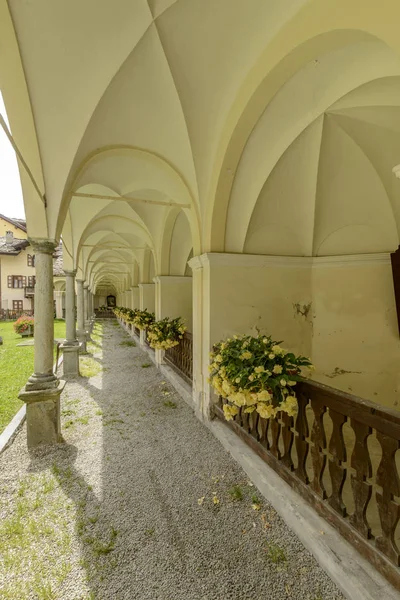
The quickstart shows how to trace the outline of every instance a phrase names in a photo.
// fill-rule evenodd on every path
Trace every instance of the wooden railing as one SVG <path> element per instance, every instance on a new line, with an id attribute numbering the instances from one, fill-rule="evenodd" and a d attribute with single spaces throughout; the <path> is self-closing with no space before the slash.
<path id="1" fill-rule="evenodd" d="M 35 315 L 33 310 L 20 310 L 4 309 L 0 309 L 0 321 L 11 320 L 17 320 L 20 316 L 24 315 L 31 316 Z"/>
<path id="2" fill-rule="evenodd" d="M 185 332 L 183 338 L 177 346 L 176 346 L 165 351 L 165 361 L 175 370 L 191 385 L 192 383 L 193 347 L 192 338 L 192 334 L 188 332 Z"/>
<path id="3" fill-rule="evenodd" d="M 400 534 L 400 481 L 399 477 L 400 453 L 400 413 L 380 406 L 318 383 L 308 381 L 299 383 L 296 387 L 299 407 L 298 416 L 294 418 L 282 413 L 272 419 L 263 419 L 255 412 L 246 415 L 241 408 L 234 421 L 226 422 L 221 407 L 224 400 L 214 408 L 215 415 L 226 423 L 296 490 L 379 570 L 396 588 L 400 590 L 400 554 L 399 550 Z"/>
<path id="4" fill-rule="evenodd" d="M 134 332 L 137 337 L 140 337 L 140 329 L 136 327 L 134 327 Z"/>

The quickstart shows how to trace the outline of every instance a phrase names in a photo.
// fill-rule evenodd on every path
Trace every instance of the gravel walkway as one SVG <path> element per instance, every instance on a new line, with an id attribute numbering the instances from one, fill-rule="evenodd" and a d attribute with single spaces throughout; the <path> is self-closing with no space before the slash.
<path id="1" fill-rule="evenodd" d="M 82 368 L 87 377 L 69 382 L 62 398 L 62 418 L 65 443 L 27 453 L 24 429 L 14 443 L 0 458 L 0 599 L 75 600 L 103 599 L 122 600 L 282 600 L 338 600 L 344 598 L 328 577 L 208 430 L 203 426 L 139 348 L 130 346 L 130 338 L 117 324 L 96 324 L 91 350 L 94 356 L 83 359 Z"/>

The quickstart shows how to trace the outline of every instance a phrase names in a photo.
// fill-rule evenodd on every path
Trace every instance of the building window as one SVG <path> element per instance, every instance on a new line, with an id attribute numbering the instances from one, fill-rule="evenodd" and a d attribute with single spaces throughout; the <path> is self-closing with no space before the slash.
<path id="1" fill-rule="evenodd" d="M 10 288 L 24 288 L 26 285 L 26 276 L 21 276 L 9 275 L 7 279 L 9 289 Z"/>
<path id="2" fill-rule="evenodd" d="M 27 257 L 27 265 L 31 267 L 35 267 L 35 255 L 32 255 L 28 254 Z"/>
<path id="3" fill-rule="evenodd" d="M 28 287 L 34 287 L 36 282 L 36 277 L 34 276 L 28 276 Z"/>
<path id="4" fill-rule="evenodd" d="M 20 311 L 24 310 L 23 309 L 23 301 L 21 300 L 13 300 L 13 310 Z"/>

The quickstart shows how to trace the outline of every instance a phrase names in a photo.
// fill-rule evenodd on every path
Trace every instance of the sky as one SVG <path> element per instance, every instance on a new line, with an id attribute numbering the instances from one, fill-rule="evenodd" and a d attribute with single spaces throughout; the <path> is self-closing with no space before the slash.
<path id="1" fill-rule="evenodd" d="M 0 127 L 0 213 L 12 218 L 25 218 L 24 205 L 16 156 L 12 147 L 1 126 Z M 1 92 L 0 93 L 0 112 L 3 117 L 9 126 Z"/>

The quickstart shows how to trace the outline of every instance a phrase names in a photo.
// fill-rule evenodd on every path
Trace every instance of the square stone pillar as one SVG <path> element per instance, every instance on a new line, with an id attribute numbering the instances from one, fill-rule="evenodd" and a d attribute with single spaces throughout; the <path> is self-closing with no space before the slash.
<path id="1" fill-rule="evenodd" d="M 193 390 L 193 398 L 199 412 L 207 419 L 211 416 L 213 404 L 216 398 L 208 382 L 209 354 L 214 344 L 236 334 L 256 335 L 260 332 L 282 341 L 284 347 L 294 352 L 311 357 L 312 323 L 312 314 L 309 319 L 299 314 L 293 309 L 297 304 L 307 306 L 310 301 L 311 277 L 310 258 L 300 258 L 218 253 L 210 253 L 195 257 L 189 261 L 193 274 L 193 367 L 194 371 Z"/>
<path id="2" fill-rule="evenodd" d="M 63 301 L 64 291 L 56 290 L 54 291 L 55 307 L 55 316 L 58 320 L 63 318 Z"/>
<path id="3" fill-rule="evenodd" d="M 53 253 L 57 245 L 54 240 L 39 239 L 29 239 L 30 243 L 35 253 L 36 280 L 34 304 L 35 308 L 34 357 L 34 372 L 20 393 L 19 398 L 27 404 L 27 439 L 29 448 L 42 444 L 52 444 L 61 441 L 60 418 L 60 395 L 65 385 L 65 381 L 60 381 L 53 372 L 54 328 L 53 287 Z"/>
<path id="4" fill-rule="evenodd" d="M 63 351 L 63 370 L 64 376 L 79 376 L 79 344 L 76 331 L 75 310 L 75 279 L 76 271 L 69 271 L 65 270 L 66 280 L 66 338 L 61 347 Z"/>
<path id="5" fill-rule="evenodd" d="M 131 306 L 132 310 L 140 308 L 140 290 L 138 286 L 132 286 L 130 291 L 129 293 L 131 297 Z"/>
<path id="6" fill-rule="evenodd" d="M 155 283 L 139 283 L 139 306 L 140 310 L 146 310 L 151 313 L 155 311 Z M 145 345 L 145 338 L 146 332 L 141 329 L 140 336 L 140 345 Z"/>

